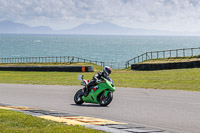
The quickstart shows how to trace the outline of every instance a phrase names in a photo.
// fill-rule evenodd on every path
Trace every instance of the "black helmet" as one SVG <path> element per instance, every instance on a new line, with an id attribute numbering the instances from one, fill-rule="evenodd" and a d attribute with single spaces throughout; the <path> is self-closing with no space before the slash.
<path id="1" fill-rule="evenodd" d="M 111 75 L 112 69 L 110 67 L 106 66 L 105 66 L 103 70 L 104 74 L 105 73 L 108 77 L 110 73 Z"/>

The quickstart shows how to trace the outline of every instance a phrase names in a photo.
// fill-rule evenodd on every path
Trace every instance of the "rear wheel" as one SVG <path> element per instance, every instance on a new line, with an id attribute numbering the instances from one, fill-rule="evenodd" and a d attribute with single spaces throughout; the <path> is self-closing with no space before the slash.
<path id="1" fill-rule="evenodd" d="M 82 98 L 83 94 L 84 94 L 83 89 L 81 89 L 77 91 L 74 97 L 74 102 L 79 105 L 80 105 L 84 102 Z"/>
<path id="2" fill-rule="evenodd" d="M 113 93 L 111 92 L 109 92 L 105 98 L 105 94 L 103 93 L 100 95 L 99 100 L 99 104 L 102 106 L 106 106 L 111 103 L 111 102 L 113 98 Z"/>

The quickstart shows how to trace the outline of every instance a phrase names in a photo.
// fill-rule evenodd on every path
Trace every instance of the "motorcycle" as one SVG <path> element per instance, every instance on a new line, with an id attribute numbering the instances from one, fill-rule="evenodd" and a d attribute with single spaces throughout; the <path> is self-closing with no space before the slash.
<path id="1" fill-rule="evenodd" d="M 115 87 L 113 82 L 111 78 L 105 78 L 98 81 L 96 86 L 92 86 L 90 87 L 90 91 L 88 95 L 86 96 L 84 93 L 85 89 L 89 82 L 89 80 L 87 80 L 83 79 L 83 75 L 79 75 L 79 80 L 82 80 L 81 85 L 85 86 L 84 88 L 77 91 L 74 97 L 74 102 L 79 105 L 83 104 L 84 102 L 87 103 L 93 103 L 100 104 L 100 106 L 106 106 L 111 103 L 111 102 L 113 98 L 113 92 L 115 91 Z"/>

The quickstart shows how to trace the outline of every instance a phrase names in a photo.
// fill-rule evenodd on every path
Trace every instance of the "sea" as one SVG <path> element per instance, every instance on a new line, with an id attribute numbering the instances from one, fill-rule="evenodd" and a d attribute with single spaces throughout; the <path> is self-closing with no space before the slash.
<path id="1" fill-rule="evenodd" d="M 114 36 L 108 35 L 110 36 L 104 35 L 41 35 L 9 34 L 0 34 L 0 58 L 26 57 L 41 57 L 64 56 L 72 56 L 79 57 L 92 60 L 107 62 L 119 62 L 123 63 L 132 58 L 147 52 L 163 50 L 176 49 L 189 48 L 193 48 L 200 47 L 200 37 L 178 36 Z"/>

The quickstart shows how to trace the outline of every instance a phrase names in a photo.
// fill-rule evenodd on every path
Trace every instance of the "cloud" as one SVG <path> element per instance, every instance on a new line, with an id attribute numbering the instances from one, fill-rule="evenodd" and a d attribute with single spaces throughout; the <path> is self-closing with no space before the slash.
<path id="1" fill-rule="evenodd" d="M 23 22 L 32 25 L 47 25 L 58 29 L 69 28 L 82 23 L 94 23 L 102 21 L 106 21 L 110 22 L 127 27 L 136 28 L 142 28 L 155 29 L 177 31 L 196 31 L 200 29 L 200 0 L 55 0 L 4 0 L 0 0 L 0 20 L 4 20 L 7 19 L 19 22 Z"/>

